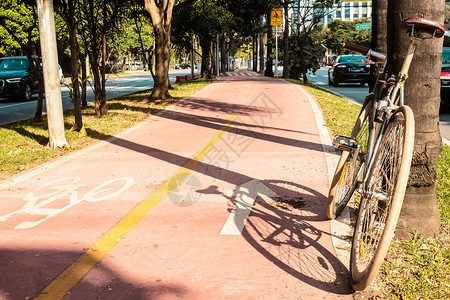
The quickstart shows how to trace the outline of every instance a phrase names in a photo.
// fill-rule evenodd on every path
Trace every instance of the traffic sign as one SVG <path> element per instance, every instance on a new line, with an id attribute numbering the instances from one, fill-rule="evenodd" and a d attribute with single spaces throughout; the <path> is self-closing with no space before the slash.
<path id="1" fill-rule="evenodd" d="M 281 8 L 274 8 L 276 9 L 271 9 L 271 14 L 270 23 L 272 26 L 277 25 L 282 25 L 282 13 Z"/>
<path id="2" fill-rule="evenodd" d="M 362 23 L 360 24 L 356 24 L 356 29 L 358 30 L 367 29 L 371 29 L 371 23 Z"/>

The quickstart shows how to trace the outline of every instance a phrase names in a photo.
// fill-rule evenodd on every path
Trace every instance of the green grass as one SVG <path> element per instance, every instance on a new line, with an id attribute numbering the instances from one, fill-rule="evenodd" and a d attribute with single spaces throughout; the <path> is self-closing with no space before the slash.
<path id="1" fill-rule="evenodd" d="M 152 101 L 147 100 L 152 90 L 108 100 L 108 115 L 101 118 L 95 116 L 94 107 L 90 106 L 82 111 L 83 117 L 83 123 L 88 136 L 79 136 L 78 133 L 70 130 L 74 122 L 73 112 L 69 110 L 64 112 L 65 132 L 69 147 L 54 149 L 49 149 L 46 145 L 48 141 L 48 129 L 46 116 L 42 117 L 42 122 L 36 123 L 31 120 L 27 120 L 0 126 L 0 180 L 16 175 L 23 171 L 36 167 L 41 164 L 76 150 L 86 147 L 117 133 L 158 112 L 180 99 L 192 95 L 204 87 L 212 83 L 203 79 L 174 84 L 170 92 L 173 98 L 164 101 L 160 100 Z"/>
<path id="2" fill-rule="evenodd" d="M 444 144 L 444 148 L 440 156 L 438 161 L 437 176 L 436 189 L 439 207 L 440 216 L 442 221 L 450 225 L 450 147 Z"/>
<path id="3" fill-rule="evenodd" d="M 362 293 L 358 292 L 355 298 L 362 299 L 450 299 L 450 146 L 444 145 L 438 162 L 436 187 L 437 199 L 442 224 L 440 232 L 436 237 L 427 239 L 417 235 L 409 240 L 394 240 L 391 246 L 385 262 L 380 270 L 375 281 L 379 289 L 367 289 Z M 306 90 L 315 96 L 322 108 L 327 125 L 333 134 L 348 135 L 359 112 L 360 106 L 312 85 L 302 85 Z M 290 81 L 300 85 L 300 81 Z"/>

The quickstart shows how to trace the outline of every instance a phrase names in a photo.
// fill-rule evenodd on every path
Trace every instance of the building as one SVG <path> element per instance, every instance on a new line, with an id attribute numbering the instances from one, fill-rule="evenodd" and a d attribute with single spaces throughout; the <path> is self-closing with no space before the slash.
<path id="1" fill-rule="evenodd" d="M 328 9 L 328 14 L 324 15 L 319 23 L 326 25 L 331 22 L 335 20 L 350 21 L 355 21 L 359 19 L 368 18 L 372 17 L 372 1 L 359 1 L 357 2 L 343 2 L 333 5 L 333 7 Z"/>
<path id="2" fill-rule="evenodd" d="M 349 2 L 342 2 L 335 4 L 330 8 L 318 7 L 314 7 L 314 12 L 316 16 L 320 18 L 318 24 L 327 26 L 326 25 L 334 20 L 351 21 L 355 21 L 359 19 L 368 18 L 372 17 L 372 1 L 351 1 Z M 290 12 L 290 17 L 294 22 L 309 12 L 314 5 L 314 0 L 294 0 L 293 7 Z"/>

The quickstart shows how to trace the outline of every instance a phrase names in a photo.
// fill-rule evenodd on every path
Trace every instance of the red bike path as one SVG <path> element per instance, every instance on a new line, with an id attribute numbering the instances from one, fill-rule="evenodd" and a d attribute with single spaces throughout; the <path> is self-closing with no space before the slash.
<path id="1" fill-rule="evenodd" d="M 189 98 L 107 140 L 0 183 L 0 299 L 180 299 L 350 299 L 352 291 L 334 251 L 330 235 L 330 222 L 326 219 L 325 207 L 328 188 L 328 173 L 322 143 L 309 96 L 299 87 L 284 81 L 236 71 L 233 76 L 226 76 Z"/>

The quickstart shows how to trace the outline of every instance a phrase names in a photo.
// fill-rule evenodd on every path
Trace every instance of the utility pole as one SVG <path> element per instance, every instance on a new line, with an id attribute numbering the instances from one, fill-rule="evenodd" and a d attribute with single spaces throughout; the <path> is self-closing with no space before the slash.
<path id="1" fill-rule="evenodd" d="M 37 0 L 37 4 L 40 40 L 42 57 L 46 105 L 49 133 L 49 147 L 53 149 L 66 146 L 68 145 L 65 137 L 65 133 L 61 93 L 59 75 L 57 48 L 54 17 L 53 0 Z"/>

